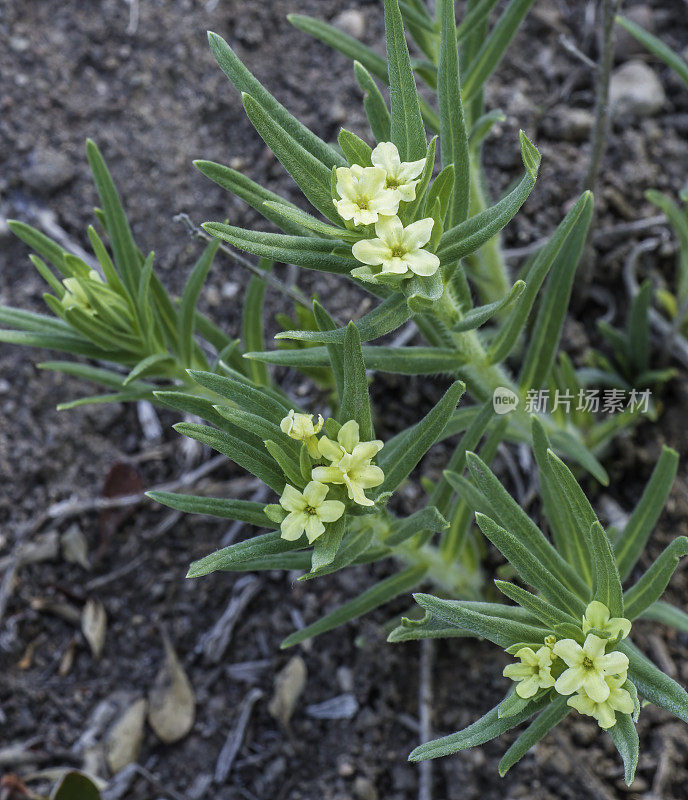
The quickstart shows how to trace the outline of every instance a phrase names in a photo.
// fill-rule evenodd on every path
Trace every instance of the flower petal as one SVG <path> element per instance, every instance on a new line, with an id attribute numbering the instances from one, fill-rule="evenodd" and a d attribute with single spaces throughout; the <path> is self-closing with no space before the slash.
<path id="1" fill-rule="evenodd" d="M 352 247 L 352 253 L 355 258 L 362 263 L 370 265 L 378 265 L 383 263 L 385 259 L 389 258 L 391 251 L 387 244 L 381 238 L 374 238 L 372 239 L 363 239 L 354 243 Z"/>
<path id="2" fill-rule="evenodd" d="M 440 260 L 436 255 L 422 249 L 407 253 L 404 258 L 410 270 L 420 276 L 430 276 L 436 273 L 440 265 Z"/>
<path id="3" fill-rule="evenodd" d="M 594 715 L 600 727 L 606 730 L 612 727 L 616 724 L 616 716 L 613 709 L 606 703 L 600 703 L 596 705 Z"/>
<path id="4" fill-rule="evenodd" d="M 587 634 L 583 647 L 584 654 L 594 661 L 604 655 L 604 652 L 606 644 L 606 640 L 599 637 L 594 634 Z"/>
<path id="5" fill-rule="evenodd" d="M 384 472 L 380 467 L 373 465 L 369 465 L 356 471 L 353 480 L 363 488 L 371 488 L 380 485 L 384 480 Z"/>
<path id="6" fill-rule="evenodd" d="M 333 522 L 339 519 L 343 514 L 345 510 L 345 505 L 341 501 L 335 500 L 325 500 L 318 506 L 318 517 L 324 522 Z"/>
<path id="7" fill-rule="evenodd" d="M 571 667 L 563 672 L 555 682 L 555 688 L 557 692 L 563 695 L 568 695 L 577 691 L 582 687 L 586 674 L 580 667 Z"/>
<path id="8" fill-rule="evenodd" d="M 331 465 L 330 467 L 314 467 L 311 474 L 312 479 L 319 482 L 326 483 L 340 484 L 344 483 L 344 475 L 340 469 Z"/>
<path id="9" fill-rule="evenodd" d="M 330 488 L 324 484 L 314 480 L 311 480 L 304 489 L 303 496 L 310 507 L 318 508 L 324 500 Z"/>
<path id="10" fill-rule="evenodd" d="M 516 689 L 518 696 L 524 699 L 530 698 L 536 694 L 539 688 L 539 683 L 537 675 L 533 675 L 517 684 Z"/>
<path id="11" fill-rule="evenodd" d="M 322 436 L 318 441 L 318 449 L 321 455 L 328 460 L 335 462 L 340 460 L 343 454 L 341 446 L 337 443 L 332 441 L 326 436 Z"/>
<path id="12" fill-rule="evenodd" d="M 614 675 L 624 672 L 628 670 L 629 662 L 628 657 L 624 654 L 618 651 L 614 651 L 600 657 L 596 660 L 596 664 L 605 674 Z"/>
<path id="13" fill-rule="evenodd" d="M 589 628 L 596 628 L 600 630 L 605 630 L 606 623 L 609 621 L 610 613 L 608 608 L 602 603 L 598 601 L 593 601 L 587 606 L 584 618 L 584 623 L 587 622 Z"/>
<path id="14" fill-rule="evenodd" d="M 434 223 L 433 218 L 429 217 L 412 223 L 405 228 L 403 234 L 403 244 L 407 250 L 412 251 L 422 247 L 427 244 L 430 239 Z"/>
<path id="15" fill-rule="evenodd" d="M 410 162 L 402 162 L 397 172 L 397 177 L 400 183 L 407 184 L 413 179 L 418 177 L 422 172 L 425 167 L 427 157 L 419 160 Z"/>
<path id="16" fill-rule="evenodd" d="M 303 511 L 307 504 L 300 492 L 291 485 L 287 484 L 284 489 L 279 501 L 283 508 L 284 508 L 288 511 L 296 512 Z"/>
<path id="17" fill-rule="evenodd" d="M 382 168 L 388 173 L 395 175 L 401 166 L 401 162 L 398 150 L 395 144 L 391 142 L 380 142 L 373 150 L 371 156 L 371 161 L 374 166 Z"/>
<path id="18" fill-rule="evenodd" d="M 292 512 L 285 517 L 281 524 L 281 538 L 291 541 L 299 539 L 303 532 L 307 523 L 311 516 L 302 511 L 298 512 Z"/>
<path id="19" fill-rule="evenodd" d="M 614 710 L 618 710 L 622 713 L 631 714 L 634 712 L 634 703 L 629 691 L 622 689 L 614 689 L 610 691 L 608 703 Z"/>
<path id="20" fill-rule="evenodd" d="M 530 677 L 533 673 L 532 669 L 525 664 L 521 663 L 513 663 L 506 666 L 503 671 L 503 676 L 514 680 L 523 680 Z"/>
<path id="21" fill-rule="evenodd" d="M 602 703 L 606 701 L 610 694 L 610 690 L 601 673 L 596 670 L 586 670 L 585 676 L 582 686 L 588 696 L 594 701 L 598 703 Z"/>
<path id="22" fill-rule="evenodd" d="M 338 167 L 335 172 L 337 181 L 336 186 L 337 191 L 341 198 L 345 198 L 352 199 L 356 192 L 356 182 L 351 169 L 344 167 Z"/>
<path id="23" fill-rule="evenodd" d="M 377 236 L 390 246 L 395 246 L 401 243 L 404 229 L 402 224 L 398 216 L 392 215 L 390 216 L 382 216 L 375 225 L 375 229 Z"/>
<path id="24" fill-rule="evenodd" d="M 321 535 L 325 531 L 325 527 L 319 518 L 314 515 L 309 515 L 305 525 L 305 530 L 309 543 L 311 543 Z"/>
<path id="25" fill-rule="evenodd" d="M 344 424 L 338 433 L 337 438 L 340 445 L 350 454 L 358 444 L 360 439 L 359 434 L 359 424 L 354 420 L 350 420 Z"/>
<path id="26" fill-rule="evenodd" d="M 568 699 L 567 704 L 581 713 L 582 715 L 593 716 L 595 709 L 595 703 L 590 698 L 583 694 L 576 694 Z"/>
<path id="27" fill-rule="evenodd" d="M 553 648 L 554 654 L 562 658 L 566 664 L 570 667 L 578 666 L 582 662 L 584 655 L 582 648 L 574 639 L 563 639 L 556 642 Z"/>

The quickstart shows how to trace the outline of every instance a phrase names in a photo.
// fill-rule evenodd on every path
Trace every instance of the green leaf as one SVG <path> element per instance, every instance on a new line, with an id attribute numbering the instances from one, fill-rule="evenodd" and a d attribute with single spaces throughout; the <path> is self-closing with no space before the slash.
<path id="1" fill-rule="evenodd" d="M 186 578 L 195 578 L 204 576 L 220 570 L 231 571 L 241 567 L 242 562 L 252 561 L 261 558 L 304 548 L 306 544 L 305 536 L 296 541 L 288 541 L 281 538 L 280 531 L 275 530 L 226 547 L 192 563 L 187 574 Z"/>
<path id="2" fill-rule="evenodd" d="M 430 347 L 410 347 L 398 348 L 386 346 L 371 346 L 367 345 L 362 348 L 366 369 L 408 375 L 441 374 L 455 375 L 463 362 L 459 354 L 450 349 Z M 278 365 L 300 367 L 320 367 L 331 366 L 327 347 L 317 346 L 305 349 L 264 351 L 244 353 L 244 358 L 255 359 Z"/>
<path id="3" fill-rule="evenodd" d="M 688 88 L 688 63 L 662 41 L 643 28 L 624 16 L 616 16 L 616 22 L 633 36 L 646 48 L 654 55 L 661 60 L 675 72 Z"/>
<path id="4" fill-rule="evenodd" d="M 410 319 L 411 314 L 404 295 L 400 293 L 394 293 L 364 316 L 352 323 L 357 329 L 362 343 L 379 338 L 396 330 Z M 347 327 L 342 327 L 332 330 L 319 331 L 299 330 L 289 330 L 276 334 L 275 339 L 284 339 L 328 343 L 336 343 L 343 344 L 346 336 Z"/>
<path id="5" fill-rule="evenodd" d="M 488 356 L 490 363 L 498 363 L 506 358 L 516 343 L 527 320 L 544 279 L 555 262 L 584 211 L 592 210 L 592 194 L 584 193 L 564 218 L 546 244 L 538 253 L 525 276 L 526 288 L 492 344 Z M 529 349 L 535 350 L 545 345 L 534 344 L 538 336 L 537 328 L 533 335 Z"/>
<path id="6" fill-rule="evenodd" d="M 498 705 L 478 720 L 461 731 L 423 744 L 414 749 L 409 756 L 409 761 L 419 761 L 446 756 L 468 748 L 477 746 L 500 736 L 504 733 L 519 725 L 539 711 L 548 703 L 548 697 L 544 695 L 541 699 L 532 701 L 521 713 L 509 717 L 499 718 L 498 711 Z"/>
<path id="7" fill-rule="evenodd" d="M 230 422 L 233 427 L 250 434 L 262 441 L 273 439 L 278 442 L 283 449 L 287 451 L 294 460 L 298 460 L 298 454 L 300 450 L 299 443 L 284 434 L 279 425 L 275 422 L 264 417 L 234 406 L 220 405 L 214 405 L 215 410 L 220 414 L 222 418 Z"/>
<path id="8" fill-rule="evenodd" d="M 242 100 L 246 113 L 254 127 L 299 187 L 309 202 L 325 216 L 335 222 L 340 220 L 333 203 L 331 189 L 331 169 L 305 148 L 284 129 L 257 100 L 247 93 L 243 93 Z"/>
<path id="9" fill-rule="evenodd" d="M 300 457 L 297 461 L 291 450 L 288 454 L 281 445 L 274 441 L 267 439 L 264 444 L 268 452 L 277 463 L 281 469 L 287 481 L 299 489 L 303 489 L 308 481 L 304 477 L 301 468 Z M 282 488 L 284 488 L 284 479 L 282 482 Z"/>
<path id="10" fill-rule="evenodd" d="M 497 4 L 498 0 L 474 0 L 473 4 L 468 3 L 467 8 L 460 25 L 457 28 L 457 41 L 459 42 L 466 37 L 472 35 L 479 24 L 485 21 L 494 6 Z"/>
<path id="11" fill-rule="evenodd" d="M 214 408 L 211 402 L 198 394 L 193 394 L 175 390 L 154 391 L 155 398 L 164 405 L 201 418 L 219 427 L 225 425 L 225 420 Z"/>
<path id="12" fill-rule="evenodd" d="M 329 564 L 321 566 L 317 572 L 313 569 L 308 573 L 299 577 L 299 581 L 306 581 L 333 573 L 352 564 L 367 551 L 374 538 L 374 532 L 372 528 L 364 528 L 356 532 L 347 534 L 335 556 Z"/>
<path id="13" fill-rule="evenodd" d="M 574 620 L 578 623 L 578 619 L 522 588 L 512 583 L 500 580 L 494 580 L 495 584 L 502 593 L 531 613 L 544 625 L 549 628 L 557 624 L 567 624 Z"/>
<path id="14" fill-rule="evenodd" d="M 466 220 L 468 214 L 470 187 L 470 165 L 468 147 L 468 139 L 461 96 L 458 52 L 456 44 L 456 33 L 454 0 L 439 0 L 437 14 L 441 24 L 440 45 L 438 68 L 438 96 L 440 119 L 440 136 L 443 168 L 451 164 L 455 167 L 452 197 L 447 220 L 448 226 L 454 226 Z"/>
<path id="15" fill-rule="evenodd" d="M 443 263 L 452 262 L 473 253 L 507 225 L 525 202 L 534 186 L 540 161 L 540 154 L 521 130 L 520 135 L 521 151 L 526 172 L 517 186 L 498 203 L 453 227 L 443 233 L 437 253 Z"/>
<path id="16" fill-rule="evenodd" d="M 463 99 L 465 103 L 477 94 L 483 87 L 487 79 L 497 67 L 517 30 L 535 0 L 511 0 L 474 59 L 464 79 L 463 88 Z"/>
<path id="17" fill-rule="evenodd" d="M 314 542 L 311 566 L 311 574 L 315 575 L 321 573 L 324 569 L 332 564 L 339 550 L 345 530 L 345 514 L 336 521 L 326 526 L 325 532 L 319 537 Z"/>
<path id="18" fill-rule="evenodd" d="M 65 270 L 64 259 L 68 252 L 54 241 L 35 228 L 25 223 L 15 220 L 7 220 L 8 226 L 11 232 L 37 253 L 47 259 L 50 263 L 54 265 L 63 276 L 67 277 L 70 273 Z"/>
<path id="19" fill-rule="evenodd" d="M 509 307 L 518 300 L 526 288 L 526 284 L 522 280 L 517 280 L 514 284 L 509 292 L 501 299 L 491 303 L 474 308 L 469 311 L 457 322 L 452 325 L 452 330 L 456 332 L 462 332 L 476 329 L 480 327 L 502 310 Z"/>
<path id="20" fill-rule="evenodd" d="M 324 349 L 324 353 L 328 362 L 325 366 L 330 366 L 332 370 L 337 390 L 337 395 L 340 406 L 343 400 L 344 386 L 344 375 L 343 348 L 335 344 L 328 343 Z M 313 311 L 315 320 L 320 332 L 328 332 L 337 330 L 337 326 L 329 314 L 325 309 L 318 301 L 314 299 L 313 304 Z M 343 335 L 346 336 L 346 328 L 343 328 Z"/>
<path id="21" fill-rule="evenodd" d="M 265 528 L 274 528 L 278 526 L 265 515 L 264 510 L 265 504 L 244 500 L 188 495 L 162 491 L 146 491 L 146 496 L 158 503 L 186 513 L 199 514 L 239 521 Z"/>
<path id="22" fill-rule="evenodd" d="M 568 697 L 559 696 L 545 707 L 545 708 L 510 747 L 499 762 L 498 770 L 501 777 L 505 775 L 511 767 L 515 764 L 552 729 L 564 719 L 572 709 L 567 704 Z"/>
<path id="23" fill-rule="evenodd" d="M 391 117 L 383 96 L 369 71 L 359 61 L 354 60 L 354 73 L 359 86 L 364 95 L 364 107 L 370 128 L 377 142 L 389 141 L 391 136 Z M 386 63 L 383 68 L 386 70 Z"/>
<path id="24" fill-rule="evenodd" d="M 359 333 L 354 323 L 350 321 L 345 337 L 343 355 L 343 394 L 339 416 L 341 424 L 353 419 L 359 424 L 359 432 L 361 441 L 369 441 L 374 439 L 374 433 L 371 413 L 365 364 L 363 358 Z"/>
<path id="25" fill-rule="evenodd" d="M 109 352 L 85 339 L 76 335 L 52 334 L 43 334 L 30 331 L 0 330 L 0 342 L 50 349 L 95 359 L 112 360 L 116 358 L 116 353 Z M 121 353 L 122 359 L 127 360 L 127 354 Z"/>
<path id="26" fill-rule="evenodd" d="M 263 307 L 266 285 L 262 279 L 254 275 L 249 281 L 244 298 L 242 313 L 242 336 L 245 349 L 250 350 L 262 350 L 265 346 L 265 341 L 263 325 Z M 269 372 L 266 365 L 259 362 L 249 362 L 248 367 L 249 374 L 254 383 L 260 386 L 269 386 L 271 382 Z M 272 267 L 272 263 L 261 259 L 259 266 L 263 269 L 268 269 Z"/>
<path id="27" fill-rule="evenodd" d="M 425 157 L 427 145 L 423 121 L 400 10 L 398 0 L 384 0 L 385 24 L 391 107 L 391 141 L 397 146 L 402 161 L 412 161 Z"/>
<path id="28" fill-rule="evenodd" d="M 476 521 L 485 535 L 515 569 L 524 581 L 539 591 L 546 600 L 553 605 L 577 618 L 581 617 L 585 610 L 585 604 L 566 587 L 539 559 L 533 547 L 529 543 L 507 531 L 485 515 L 476 512 Z"/>
<path id="29" fill-rule="evenodd" d="M 447 623 L 472 632 L 475 636 L 484 638 L 503 648 L 522 641 L 542 641 L 552 630 L 548 627 L 543 627 L 480 612 L 472 608 L 465 601 L 440 599 L 428 594 L 415 593 L 414 599 L 425 611 Z"/>
<path id="30" fill-rule="evenodd" d="M 406 518 L 393 521 L 391 533 L 385 539 L 385 544 L 391 547 L 395 547 L 417 534 L 424 531 L 438 532 L 444 530 L 449 524 L 434 505 L 429 505 Z"/>
<path id="31" fill-rule="evenodd" d="M 386 603 L 400 594 L 404 594 L 420 583 L 426 573 L 426 567 L 410 567 L 379 582 L 365 591 L 361 595 L 339 607 L 305 628 L 294 632 L 282 642 L 281 647 L 284 649 L 333 629 L 366 613 Z"/>
<path id="32" fill-rule="evenodd" d="M 180 303 L 179 322 L 179 352 L 181 363 L 185 365 L 191 365 L 194 351 L 194 332 L 195 328 L 194 313 L 202 289 L 218 248 L 220 241 L 215 241 L 208 244 L 203 253 L 195 265 L 186 283 Z"/>
<path id="33" fill-rule="evenodd" d="M 210 372 L 195 370 L 188 370 L 189 376 L 200 385 L 221 396 L 235 403 L 241 408 L 251 408 L 253 412 L 276 423 L 285 417 L 290 408 L 273 395 L 268 393 L 263 387 L 258 388 L 247 379 L 241 380 L 234 376 L 221 376 Z"/>
<path id="34" fill-rule="evenodd" d="M 332 247 L 334 248 L 341 244 L 344 240 L 353 242 L 363 238 L 363 234 L 360 234 L 323 222 L 315 217 L 301 210 L 286 204 L 270 201 L 266 201 L 265 205 L 279 215 L 296 223 L 304 229 L 308 231 L 330 237 L 340 241 L 332 241 Z"/>
<path id="35" fill-rule="evenodd" d="M 179 433 L 201 442 L 222 453 L 264 482 L 277 493 L 281 494 L 285 483 L 284 476 L 265 452 L 245 442 L 237 436 L 207 426 L 190 423 L 178 423 L 172 427 Z"/>
<path id="36" fill-rule="evenodd" d="M 520 388 L 533 388 L 538 389 L 545 384 L 555 359 L 568 306 L 576 270 L 586 242 L 593 211 L 593 195 L 589 192 L 585 192 L 557 230 L 545 249 L 548 250 L 551 243 L 561 241 L 557 238 L 560 228 L 565 236 L 566 247 L 558 247 L 550 264 L 552 270 L 545 289 L 534 325 L 534 330 L 519 377 Z M 573 215 L 574 209 L 581 211 L 578 215 Z M 568 220 L 572 221 L 571 228 L 566 224 Z"/>
<path id="37" fill-rule="evenodd" d="M 154 376 L 164 376 L 167 372 L 167 367 L 175 365 L 175 359 L 167 353 L 154 353 L 140 361 L 129 373 L 124 380 L 122 385 L 127 386 L 139 379 L 143 377 Z"/>
<path id="38" fill-rule="evenodd" d="M 300 210 L 284 198 L 264 188 L 259 184 L 234 169 L 211 161 L 196 160 L 192 163 L 204 175 L 226 190 L 234 194 L 256 210 L 267 219 L 275 224 L 286 233 L 294 235 L 309 235 L 309 231 L 283 214 L 276 211 L 267 203 L 273 203 L 282 207 L 286 206 L 296 211 Z"/>
<path id="39" fill-rule="evenodd" d="M 259 232 L 215 222 L 208 222 L 201 225 L 210 235 L 228 242 L 238 248 L 253 254 L 286 264 L 293 264 L 311 269 L 337 273 L 348 273 L 355 264 L 354 260 L 333 254 L 333 240 L 328 239 Z"/>
<path id="40" fill-rule="evenodd" d="M 77 771 L 69 771 L 60 779 L 50 795 L 50 800 L 101 800 L 101 794 L 96 784 L 86 775 Z"/>
<path id="41" fill-rule="evenodd" d="M 358 164 L 365 167 L 372 165 L 371 157 L 372 153 L 372 148 L 363 140 L 355 134 L 341 127 L 338 137 L 338 142 L 347 160 L 351 164 Z"/>
<path id="42" fill-rule="evenodd" d="M 661 601 L 656 601 L 641 614 L 641 618 L 658 622 L 673 627 L 682 632 L 688 633 L 688 614 L 668 603 Z"/>
<path id="43" fill-rule="evenodd" d="M 590 538 L 592 558 L 594 570 L 594 594 L 593 599 L 599 601 L 608 608 L 612 617 L 624 617 L 624 598 L 618 571 L 614 557 L 611 544 L 604 530 L 599 522 L 594 522 L 590 530 Z"/>
<path id="44" fill-rule="evenodd" d="M 298 29 L 317 39 L 351 59 L 360 63 L 366 70 L 385 82 L 388 82 L 387 62 L 373 50 L 347 34 L 331 25 L 310 16 L 292 13 L 287 15 L 288 21 Z M 378 141 L 387 141 L 389 137 L 381 139 L 377 135 Z"/>
<path id="45" fill-rule="evenodd" d="M 450 625 L 428 613 L 421 619 L 410 619 L 402 616 L 401 624 L 392 630 L 387 639 L 388 643 L 395 643 L 425 639 L 464 638 L 473 637 L 473 632 Z"/>
<path id="46" fill-rule="evenodd" d="M 475 453 L 467 453 L 467 460 L 473 479 L 492 509 L 491 516 L 495 516 L 501 525 L 514 535 L 530 554 L 530 560 L 535 560 L 563 586 L 571 587 L 578 595 L 585 597 L 589 592 L 589 588 L 582 579 L 554 548 L 537 526 L 506 490 L 484 462 Z M 577 602 L 576 607 L 581 607 Z"/>
<path id="47" fill-rule="evenodd" d="M 678 452 L 663 446 L 662 452 L 640 499 L 622 532 L 614 543 L 615 555 L 622 580 L 628 577 L 646 545 L 650 534 L 659 517 L 671 490 L 678 466 Z"/>
<path id="48" fill-rule="evenodd" d="M 74 336 L 74 331 L 66 322 L 49 316 L 16 308 L 0 305 L 0 324 L 17 328 L 23 331 L 49 335 L 66 336 Z"/>
<path id="49" fill-rule="evenodd" d="M 385 473 L 385 480 L 378 490 L 378 494 L 395 490 L 410 473 L 429 449 L 436 443 L 465 390 L 465 385 L 458 380 L 451 385 L 442 398 L 428 414 L 417 424 L 403 432 L 403 439 L 397 438 L 396 447 L 393 440 L 378 454 L 377 463 Z"/>
<path id="50" fill-rule="evenodd" d="M 123 282 L 132 298 L 137 296 L 141 267 L 141 259 L 139 251 L 133 239 L 130 227 L 118 194 L 104 160 L 93 140 L 87 140 L 86 148 L 87 156 L 90 165 L 105 217 L 106 226 L 115 262 L 121 273 Z"/>
<path id="51" fill-rule="evenodd" d="M 214 32 L 209 32 L 208 37 L 211 50 L 220 67 L 239 92 L 250 94 L 277 123 L 299 146 L 311 154 L 329 169 L 335 166 L 346 166 L 344 159 L 329 145 L 324 142 L 294 117 L 268 92 L 243 64 L 225 40 Z"/>
<path id="52" fill-rule="evenodd" d="M 688 537 L 680 536 L 668 545 L 657 559 L 633 586 L 624 593 L 625 616 L 632 620 L 642 614 L 661 597 L 673 574 L 681 558 L 688 555 Z"/>
<path id="53" fill-rule="evenodd" d="M 639 737 L 634 723 L 630 715 L 616 712 L 616 724 L 607 730 L 624 762 L 625 784 L 630 787 L 633 782 L 637 766 L 639 754 Z"/>
<path id="54" fill-rule="evenodd" d="M 649 368 L 650 330 L 648 314 L 654 291 L 652 281 L 648 278 L 643 283 L 633 300 L 627 322 L 629 367 L 633 370 L 633 374 L 641 374 Z"/>
<path id="55" fill-rule="evenodd" d="M 663 672 L 648 659 L 628 640 L 623 640 L 616 645 L 617 649 L 626 654 L 629 659 L 629 677 L 636 686 L 640 694 L 653 703 L 666 710 L 688 723 L 688 693 L 675 681 Z"/>

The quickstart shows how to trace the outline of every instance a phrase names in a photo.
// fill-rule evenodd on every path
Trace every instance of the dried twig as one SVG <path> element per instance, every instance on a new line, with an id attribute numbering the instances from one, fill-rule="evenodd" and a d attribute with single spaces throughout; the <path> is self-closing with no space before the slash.
<path id="1" fill-rule="evenodd" d="M 196 654 L 202 654 L 207 662 L 211 664 L 218 664 L 222 659 L 230 642 L 234 628 L 249 603 L 259 590 L 262 584 L 261 580 L 254 575 L 247 575 L 236 581 L 232 597 L 227 607 L 210 631 L 205 632 L 200 638 L 195 648 Z"/>
<path id="2" fill-rule="evenodd" d="M 216 784 L 222 784 L 226 781 L 241 746 L 250 717 L 253 706 L 263 695 L 260 689 L 252 688 L 242 701 L 236 722 L 232 728 L 219 755 L 216 766 L 214 779 Z"/>

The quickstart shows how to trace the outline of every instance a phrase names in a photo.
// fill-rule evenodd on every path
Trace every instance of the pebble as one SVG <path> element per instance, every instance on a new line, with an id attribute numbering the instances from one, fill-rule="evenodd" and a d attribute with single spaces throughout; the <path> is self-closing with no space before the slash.
<path id="1" fill-rule="evenodd" d="M 37 192 L 44 194 L 52 194 L 72 180 L 75 174 L 74 166 L 70 158 L 64 153 L 48 148 L 37 148 L 32 151 L 29 160 L 29 165 L 23 174 L 24 183 Z"/>
<path id="2" fill-rule="evenodd" d="M 356 9 L 347 9 L 338 14 L 333 20 L 333 25 L 345 33 L 355 38 L 361 38 L 365 30 L 365 17 L 363 13 Z"/>
<path id="3" fill-rule="evenodd" d="M 610 87 L 610 103 L 614 117 L 634 116 L 638 117 L 651 116 L 659 112 L 665 104 L 666 99 L 664 90 L 654 71 L 642 61 L 634 60 L 626 63 L 614 70 L 611 76 Z"/>
<path id="4" fill-rule="evenodd" d="M 554 139 L 575 142 L 584 142 L 589 138 L 594 122 L 594 116 L 588 109 L 560 107 L 555 114 L 543 119 L 543 129 L 547 135 Z"/>

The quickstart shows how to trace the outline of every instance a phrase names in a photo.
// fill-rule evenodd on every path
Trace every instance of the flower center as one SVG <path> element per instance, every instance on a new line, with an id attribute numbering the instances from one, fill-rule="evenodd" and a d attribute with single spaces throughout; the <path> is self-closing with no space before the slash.
<path id="1" fill-rule="evenodd" d="M 385 188 L 390 189 L 397 189 L 400 184 L 399 179 L 394 176 L 388 176 L 386 180 Z"/>
<path id="2" fill-rule="evenodd" d="M 360 210 L 368 210 L 369 199 L 366 195 L 362 195 L 357 198 L 357 204 Z"/>
<path id="3" fill-rule="evenodd" d="M 390 253 L 392 257 L 403 258 L 406 254 L 406 249 L 400 244 L 396 244 L 390 247 Z"/>
<path id="4" fill-rule="evenodd" d="M 317 509 L 311 506 L 307 506 L 305 510 L 305 513 L 309 515 L 317 515 Z"/>
<path id="5" fill-rule="evenodd" d="M 583 668 L 589 670 L 594 668 L 594 665 L 592 660 L 587 656 L 585 656 L 583 660 Z"/>

